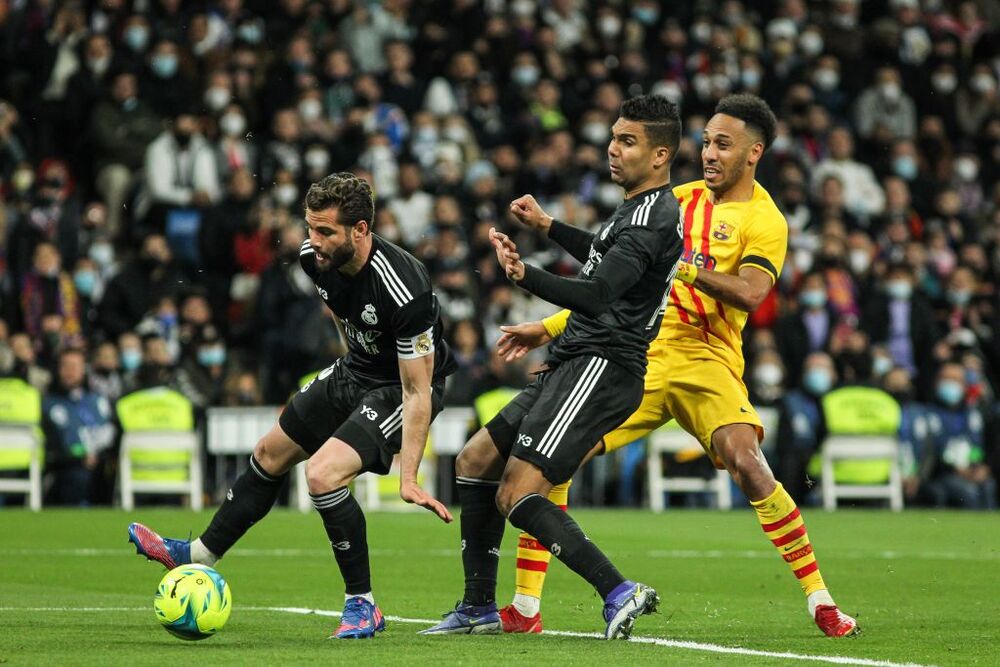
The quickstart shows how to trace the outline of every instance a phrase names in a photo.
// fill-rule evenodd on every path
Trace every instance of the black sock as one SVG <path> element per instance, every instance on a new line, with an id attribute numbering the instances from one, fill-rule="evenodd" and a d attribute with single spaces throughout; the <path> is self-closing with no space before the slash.
<path id="1" fill-rule="evenodd" d="M 591 584 L 603 599 L 625 579 L 603 553 L 585 535 L 577 523 L 564 511 L 547 499 L 537 494 L 530 494 L 517 502 L 508 517 L 512 525 L 534 536 L 537 541 L 547 548 L 561 561 Z"/>
<path id="2" fill-rule="evenodd" d="M 251 455 L 249 468 L 237 478 L 227 494 L 226 499 L 216 512 L 209 526 L 200 537 L 204 546 L 220 559 L 249 529 L 253 525 L 267 514 L 275 502 L 287 475 L 273 476 L 264 471 L 259 462 Z"/>
<path id="3" fill-rule="evenodd" d="M 347 487 L 342 487 L 333 491 L 319 495 L 309 494 L 322 519 L 345 584 L 345 594 L 350 595 L 361 595 L 371 592 L 371 579 L 366 532 L 366 520 L 360 506 Z"/>
<path id="4" fill-rule="evenodd" d="M 500 547 L 506 522 L 496 507 L 496 493 L 500 482 L 462 477 L 457 477 L 458 494 L 461 504 L 461 521 L 462 556 L 465 578 L 464 603 L 479 606 L 495 602 Z"/>

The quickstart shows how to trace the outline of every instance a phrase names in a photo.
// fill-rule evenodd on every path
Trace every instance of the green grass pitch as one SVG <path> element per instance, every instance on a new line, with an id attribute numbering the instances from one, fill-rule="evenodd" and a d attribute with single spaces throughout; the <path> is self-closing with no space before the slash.
<path id="1" fill-rule="evenodd" d="M 390 620 L 387 631 L 372 641 L 338 642 L 324 639 L 338 622 L 330 615 L 293 613 L 282 608 L 340 611 L 342 585 L 318 517 L 276 509 L 218 565 L 232 587 L 235 611 L 220 635 L 195 643 L 178 641 L 158 627 L 151 600 L 163 568 L 136 556 L 126 541 L 127 522 L 140 519 L 168 536 L 184 536 L 207 525 L 211 513 L 141 508 L 130 515 L 115 510 L 0 512 L 0 664 L 300 664 L 330 661 L 359 664 L 663 664 L 694 665 L 837 664 L 877 664 L 996 665 L 1000 659 L 1000 515 L 979 513 L 844 511 L 828 514 L 813 508 L 805 516 L 824 576 L 842 609 L 857 616 L 865 632 L 857 639 L 833 640 L 822 637 L 806 614 L 804 599 L 786 567 L 767 542 L 751 512 L 674 511 L 659 515 L 636 511 L 578 511 L 574 513 L 590 537 L 605 549 L 626 576 L 656 586 L 662 597 L 661 613 L 638 621 L 635 636 L 668 642 L 608 642 L 584 636 L 421 637 L 415 634 L 424 624 Z M 458 524 L 446 525 L 422 513 L 371 513 L 368 523 L 376 598 L 385 614 L 406 619 L 435 619 L 455 603 L 462 590 Z M 542 606 L 546 630 L 588 633 L 602 632 L 601 602 L 585 583 L 557 562 L 551 569 Z M 512 593 L 515 531 L 507 527 L 498 594 L 504 604 Z M 736 653 L 743 648 L 768 654 Z"/>

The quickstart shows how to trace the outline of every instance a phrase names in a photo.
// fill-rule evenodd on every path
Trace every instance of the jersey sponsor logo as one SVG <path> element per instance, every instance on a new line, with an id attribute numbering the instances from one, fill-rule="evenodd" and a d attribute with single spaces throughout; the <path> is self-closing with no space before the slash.
<path id="1" fill-rule="evenodd" d="M 717 264 L 716 259 L 710 254 L 706 254 L 697 252 L 693 249 L 687 249 L 682 253 L 681 260 L 686 263 L 691 264 L 699 268 L 704 268 L 708 270 L 714 270 Z"/>
<path id="2" fill-rule="evenodd" d="M 374 326 L 379 322 L 375 308 L 372 304 L 367 304 L 364 308 L 361 318 L 367 325 Z"/>
<path id="3" fill-rule="evenodd" d="M 517 437 L 517 444 L 527 447 L 530 447 L 532 444 L 532 437 L 522 433 L 519 433 Z"/>
<path id="4" fill-rule="evenodd" d="M 730 238 L 733 231 L 733 226 L 725 222 L 719 222 L 712 234 L 712 235 L 716 240 L 725 241 Z"/>
<path id="5" fill-rule="evenodd" d="M 589 250 L 588 259 L 582 270 L 583 274 L 589 277 L 596 268 L 603 260 L 603 254 L 597 251 L 592 244 Z"/>
<path id="6" fill-rule="evenodd" d="M 324 301 L 328 300 L 328 292 L 324 289 L 319 286 L 319 285 L 315 285 L 316 288 L 321 297 Z"/>
<path id="7" fill-rule="evenodd" d="M 426 355 L 432 350 L 432 342 L 430 336 L 426 333 L 422 333 L 417 338 L 414 347 L 416 354 Z"/>
<path id="8" fill-rule="evenodd" d="M 362 405 L 362 407 L 360 411 L 362 415 L 366 417 L 371 421 L 375 421 L 378 417 L 378 413 L 373 409 L 366 405 Z"/>
<path id="9" fill-rule="evenodd" d="M 382 335 L 382 332 L 374 330 L 362 331 L 358 329 L 347 320 L 344 324 L 345 333 L 348 339 L 356 342 L 368 354 L 374 356 L 379 354 L 379 349 L 375 342 L 378 337 Z"/>

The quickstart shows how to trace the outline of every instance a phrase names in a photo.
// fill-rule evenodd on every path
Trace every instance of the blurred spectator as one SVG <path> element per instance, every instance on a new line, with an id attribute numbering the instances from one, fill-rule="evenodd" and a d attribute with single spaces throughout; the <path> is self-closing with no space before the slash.
<path id="1" fill-rule="evenodd" d="M 122 375 L 120 371 L 121 364 L 118 349 L 114 342 L 106 342 L 99 345 L 94 352 L 93 358 L 88 375 L 88 386 L 91 391 L 105 398 L 109 403 L 114 404 L 124 393 L 124 384 Z"/>
<path id="2" fill-rule="evenodd" d="M 934 324 L 933 310 L 922 292 L 916 289 L 913 271 L 907 264 L 892 264 L 885 277 L 884 289 L 870 296 L 861 323 L 861 329 L 869 334 L 871 342 L 885 345 L 894 364 L 901 367 L 914 377 L 918 397 L 929 397 L 934 371 L 932 358 L 928 353 L 939 341 L 938 329 Z"/>
<path id="3" fill-rule="evenodd" d="M 996 509 L 996 482 L 983 460 L 983 416 L 979 408 L 970 406 L 965 402 L 966 385 L 964 372 L 960 364 L 948 363 L 942 366 L 937 376 L 934 401 L 929 422 L 931 438 L 935 447 L 936 465 L 934 476 L 928 485 L 928 492 L 935 507 L 955 506 L 970 509 Z"/>
<path id="4" fill-rule="evenodd" d="M 806 357 L 801 378 L 801 389 L 793 389 L 785 394 L 781 409 L 776 450 L 777 457 L 776 476 L 797 502 L 805 502 L 815 482 L 809 478 L 806 471 L 811 458 L 818 450 L 826 436 L 826 426 L 820 401 L 822 397 L 837 385 L 837 375 L 832 359 L 824 352 L 815 352 Z"/>
<path id="5" fill-rule="evenodd" d="M 30 337 L 25 333 L 16 333 L 11 335 L 9 343 L 13 359 L 13 364 L 9 372 L 11 376 L 21 378 L 43 393 L 47 390 L 53 375 L 47 370 L 36 363 L 35 348 Z"/>
<path id="6" fill-rule="evenodd" d="M 67 505 L 87 506 L 96 498 L 110 499 L 110 486 L 114 480 L 112 446 L 116 436 L 110 404 L 106 398 L 87 389 L 85 353 L 78 349 L 67 349 L 59 354 L 56 386 L 43 399 L 42 411 L 46 445 L 46 473 L 53 476 L 50 502 Z"/>
<path id="7" fill-rule="evenodd" d="M 139 255 L 120 269 L 107 284 L 99 309 L 99 316 L 102 328 L 108 336 L 117 337 L 136 326 L 151 307 L 161 297 L 174 294 L 183 282 L 183 275 L 172 266 L 172 253 L 163 235 L 152 234 L 143 239 Z"/>
<path id="8" fill-rule="evenodd" d="M 862 218 L 867 218 L 881 213 L 885 203 L 884 193 L 878 183 L 871 168 L 853 159 L 854 142 L 849 129 L 841 126 L 832 130 L 828 140 L 829 156 L 818 163 L 813 171 L 812 178 L 813 192 L 818 194 L 828 175 L 836 176 L 840 181 L 845 191 L 850 193 L 848 207 L 852 214 Z M 841 3 L 845 0 L 837 0 Z"/>
<path id="9" fill-rule="evenodd" d="M 255 373 L 247 371 L 229 373 L 225 381 L 223 392 L 222 404 L 229 407 L 246 406 L 257 406 L 263 404 L 263 396 Z"/>
<path id="10" fill-rule="evenodd" d="M 879 128 L 885 130 L 891 139 L 912 139 L 916 133 L 916 112 L 913 100 L 903 89 L 899 71 L 893 67 L 882 67 L 877 70 L 873 85 L 863 91 L 857 100 L 855 108 L 855 125 L 859 138 L 869 141 L 874 139 Z"/>
<path id="11" fill-rule="evenodd" d="M 804 277 L 798 296 L 798 307 L 793 311 L 779 320 L 775 328 L 777 346 L 786 367 L 789 388 L 798 387 L 803 375 L 803 370 L 806 359 L 811 353 L 827 351 L 838 319 L 828 304 L 827 286 L 823 273 L 815 270 Z"/>
<path id="12" fill-rule="evenodd" d="M 482 391 L 488 370 L 488 355 L 483 345 L 482 336 L 477 324 L 471 319 L 464 319 L 456 322 L 452 328 L 449 339 L 459 369 L 448 380 L 446 395 L 446 403 L 450 405 L 472 405 L 474 399 Z"/>
<path id="13" fill-rule="evenodd" d="M 54 244 L 43 242 L 36 246 L 33 255 L 33 266 L 24 279 L 20 298 L 22 327 L 35 341 L 36 351 L 50 354 L 66 345 L 78 345 L 83 342 L 82 317 L 82 307 L 73 278 L 62 269 L 62 259 Z M 45 325 L 45 318 L 54 316 L 59 319 L 58 325 Z"/>

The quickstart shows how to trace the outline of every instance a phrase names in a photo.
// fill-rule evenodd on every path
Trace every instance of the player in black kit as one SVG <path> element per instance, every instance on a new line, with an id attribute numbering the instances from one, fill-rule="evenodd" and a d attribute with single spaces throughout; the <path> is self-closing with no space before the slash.
<path id="1" fill-rule="evenodd" d="M 534 294 L 572 311 L 565 333 L 550 348 L 546 369 L 466 444 L 456 463 L 460 501 L 465 594 L 460 604 L 424 634 L 499 633 L 502 627 L 495 602 L 497 564 L 505 519 L 530 534 L 570 568 L 593 585 L 604 600 L 605 638 L 627 638 L 637 616 L 654 611 L 659 599 L 654 589 L 625 579 L 601 551 L 589 541 L 575 521 L 546 498 L 553 485 L 567 481 L 597 450 L 594 444 L 621 423 L 641 404 L 648 346 L 657 333 L 682 245 L 678 203 L 670 190 L 670 164 L 679 144 L 680 122 L 677 107 L 661 96 L 641 96 L 624 102 L 607 151 L 613 180 L 625 189 L 626 198 L 595 235 L 551 219 L 529 194 L 511 202 L 511 211 L 524 225 L 541 230 L 585 265 L 575 279 L 558 277 L 521 262 L 515 246 L 507 236 L 491 229 L 491 239 L 508 278 Z"/>
<path id="2" fill-rule="evenodd" d="M 257 443 L 247 471 L 237 479 L 206 531 L 193 542 L 163 538 L 142 524 L 131 524 L 128 532 L 139 553 L 170 567 L 192 562 L 213 565 L 252 525 L 267 515 L 291 466 L 307 459 L 306 478 L 313 503 L 320 514 L 345 583 L 345 608 L 335 638 L 370 638 L 386 624 L 372 597 L 365 517 L 347 485 L 362 472 L 388 473 L 394 454 L 401 453 L 400 494 L 404 501 L 428 508 L 448 523 L 453 519 L 448 509 L 417 485 L 417 471 L 433 417 L 441 410 L 445 378 L 456 366 L 442 335 L 440 311 L 426 268 L 410 254 L 372 233 L 373 197 L 367 182 L 349 173 L 337 173 L 312 185 L 307 194 L 305 215 L 309 236 L 299 249 L 302 268 L 313 280 L 321 298 L 343 323 L 350 351 L 292 397 L 273 429 Z"/>

